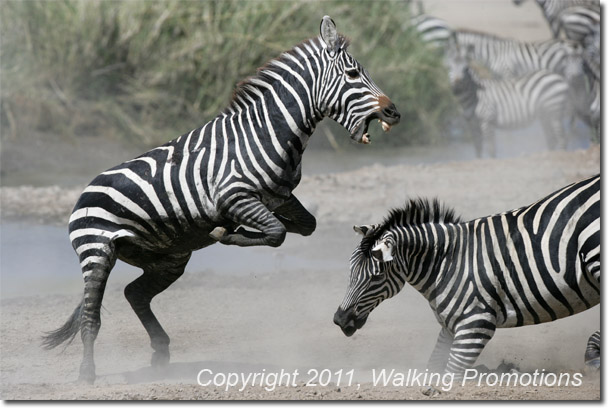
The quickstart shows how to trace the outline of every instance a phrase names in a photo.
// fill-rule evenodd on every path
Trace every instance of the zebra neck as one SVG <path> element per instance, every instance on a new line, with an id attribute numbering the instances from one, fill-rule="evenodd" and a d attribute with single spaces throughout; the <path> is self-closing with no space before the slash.
<path id="1" fill-rule="evenodd" d="M 435 296 L 436 285 L 438 282 L 442 271 L 446 269 L 447 255 L 451 255 L 454 253 L 456 233 L 454 230 L 455 225 L 451 224 L 426 223 L 408 228 L 405 241 L 408 245 L 404 256 L 407 262 L 407 281 L 428 300 Z"/>
<path id="2" fill-rule="evenodd" d="M 478 102 L 478 91 L 482 86 L 476 82 L 474 77 L 471 74 L 472 69 L 469 68 L 463 79 L 459 83 L 454 86 L 453 90 L 462 107 L 467 118 L 471 118 L 475 115 L 474 110 Z"/>

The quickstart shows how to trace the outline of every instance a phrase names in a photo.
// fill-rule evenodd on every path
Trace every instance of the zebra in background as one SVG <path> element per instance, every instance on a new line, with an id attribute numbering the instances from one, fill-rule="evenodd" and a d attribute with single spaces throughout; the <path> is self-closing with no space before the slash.
<path id="1" fill-rule="evenodd" d="M 462 49 L 472 48 L 472 58 L 486 67 L 499 77 L 515 77 L 543 69 L 549 70 L 563 75 L 566 68 L 566 60 L 573 56 L 580 55 L 582 47 L 574 42 L 558 40 L 551 40 L 532 42 L 521 41 L 492 34 L 466 29 L 453 29 L 442 19 L 427 15 L 420 15 L 411 19 L 411 24 L 417 32 L 421 40 L 447 54 L 455 42 Z"/>
<path id="2" fill-rule="evenodd" d="M 483 145 L 487 144 L 488 152 L 492 157 L 496 155 L 495 128 L 512 129 L 525 126 L 536 119 L 541 121 L 546 138 L 547 146 L 551 149 L 559 148 L 564 149 L 567 144 L 564 130 L 563 121 L 568 112 L 568 101 L 569 85 L 563 77 L 546 70 L 542 70 L 514 79 L 503 79 L 483 78 L 476 66 L 472 64 L 472 46 L 464 54 L 454 41 L 446 57 L 450 84 L 453 92 L 459 101 L 466 120 L 472 132 L 476 153 L 480 157 L 483 152 Z"/>
<path id="3" fill-rule="evenodd" d="M 210 122 L 138 157 L 112 168 L 96 177 L 80 196 L 69 222 L 70 240 L 79 258 L 85 283 L 83 299 L 65 324 L 44 337 L 44 345 L 50 349 L 73 339 L 80 330 L 84 350 L 79 379 L 92 384 L 95 379 L 93 346 L 100 327 L 100 308 L 107 280 L 117 258 L 142 269 L 144 273 L 125 288 L 125 295 L 151 339 L 153 367 L 169 363 L 169 338 L 150 309 L 151 299 L 167 288 L 182 275 L 193 251 L 217 243 L 242 246 L 266 245 L 275 247 L 281 245 L 288 231 L 309 236 L 316 228 L 316 221 L 291 192 L 300 182 L 302 155 L 317 123 L 327 116 L 345 127 L 356 142 L 369 143 L 368 127 L 371 120 L 378 119 L 386 131 L 400 120 L 400 115 L 391 101 L 373 82 L 364 67 L 347 52 L 348 40 L 338 32 L 330 17 L 325 16 L 321 22 L 319 36 L 305 41 L 267 63 L 258 73 L 239 84 L 230 105 Z"/>
<path id="4" fill-rule="evenodd" d="M 354 226 L 354 230 L 364 236 L 350 258 L 350 280 L 344 299 L 334 315 L 334 321 L 348 337 L 364 325 L 371 311 L 384 300 L 393 297 L 408 283 L 427 299 L 442 328 L 428 364 L 429 369 L 462 375 L 466 368 L 471 368 L 497 328 L 509 328 L 548 322 L 576 314 L 600 303 L 600 176 L 597 175 L 562 188 L 529 206 L 463 223 L 451 209 L 445 208 L 437 201 L 411 200 L 404 208 L 391 211 L 382 224 Z"/>
<path id="5" fill-rule="evenodd" d="M 411 18 L 410 22 L 410 26 L 413 27 L 422 41 L 429 44 L 435 48 L 444 48 L 452 35 L 453 31 L 447 23 L 442 19 L 429 15 L 421 14 Z"/>
<path id="6" fill-rule="evenodd" d="M 573 57 L 567 60 L 567 67 L 565 76 L 570 86 L 570 100 L 572 101 L 573 113 L 578 117 L 592 129 L 595 135 L 596 142 L 599 143 L 601 139 L 601 87 L 599 49 L 597 51 L 585 48 L 582 55 Z M 574 114 L 571 120 L 572 126 L 574 125 Z"/>
<path id="7" fill-rule="evenodd" d="M 577 41 L 581 41 L 587 33 L 591 32 L 595 24 L 599 25 L 601 9 L 600 0 L 536 0 L 536 1 L 549 25 L 553 38 L 558 39 L 562 30 L 568 39 Z M 522 4 L 524 0 L 513 0 L 514 5 L 518 5 Z"/>
<path id="8" fill-rule="evenodd" d="M 500 78 L 510 77 L 514 78 L 541 70 L 548 70 L 561 75 L 565 74 L 567 60 L 581 54 L 581 48 L 576 43 L 557 40 L 550 40 L 538 42 L 528 42 L 505 38 L 496 35 L 469 30 L 454 30 L 455 36 L 448 40 L 447 48 L 451 48 L 456 43 L 461 50 L 471 49 L 470 58 L 482 64 Z"/>

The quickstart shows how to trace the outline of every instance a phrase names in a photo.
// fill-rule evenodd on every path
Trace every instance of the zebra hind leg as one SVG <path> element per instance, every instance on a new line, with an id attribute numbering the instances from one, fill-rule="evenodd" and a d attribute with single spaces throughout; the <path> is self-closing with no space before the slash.
<path id="1" fill-rule="evenodd" d="M 601 340 L 600 331 L 598 330 L 589 337 L 585 353 L 585 364 L 589 370 L 598 371 L 600 367 L 601 363 L 600 356 L 600 348 Z"/>
<path id="2" fill-rule="evenodd" d="M 152 367 L 159 367 L 167 365 L 170 359 L 169 347 L 170 339 L 152 311 L 150 305 L 153 298 L 166 289 L 183 274 L 191 252 L 178 255 L 164 255 L 151 264 L 149 259 L 142 275 L 126 286 L 124 293 L 126 298 L 147 332 L 151 341 L 151 346 L 154 350 L 151 361 Z"/>

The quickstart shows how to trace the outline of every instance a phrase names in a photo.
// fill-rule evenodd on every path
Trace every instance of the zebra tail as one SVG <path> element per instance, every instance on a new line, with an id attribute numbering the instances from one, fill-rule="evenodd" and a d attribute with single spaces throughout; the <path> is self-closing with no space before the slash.
<path id="1" fill-rule="evenodd" d="M 83 308 L 83 299 L 81 301 L 64 325 L 54 331 L 46 332 L 42 339 L 42 346 L 48 350 L 52 349 L 67 341 L 67 345 L 71 343 L 81 327 L 81 315 Z"/>

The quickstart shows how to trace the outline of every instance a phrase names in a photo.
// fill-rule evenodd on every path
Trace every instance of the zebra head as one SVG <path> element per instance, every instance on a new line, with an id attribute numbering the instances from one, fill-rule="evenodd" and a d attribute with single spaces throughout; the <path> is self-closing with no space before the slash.
<path id="1" fill-rule="evenodd" d="M 386 132 L 400 120 L 400 114 L 393 103 L 377 86 L 372 80 L 364 67 L 347 52 L 348 40 L 337 33 L 335 24 L 330 17 L 324 15 L 320 27 L 320 38 L 323 50 L 321 85 L 318 96 L 318 109 L 322 114 L 331 118 L 346 128 L 350 133 L 350 137 L 357 142 L 366 144 L 371 143 L 367 132 L 369 124 L 373 119 L 378 119 Z"/>
<path id="2" fill-rule="evenodd" d="M 404 285 L 406 280 L 400 272 L 405 270 L 400 268 L 403 264 L 402 256 L 395 252 L 398 237 L 397 233 L 390 229 L 384 229 L 379 225 L 366 225 L 362 226 L 354 226 L 354 230 L 363 236 L 361 243 L 355 249 L 350 260 L 350 280 L 344 299 L 334 315 L 334 323 L 340 327 L 346 336 L 351 336 L 365 324 L 370 312 L 384 300 L 392 297 L 400 291 Z"/>
<path id="3" fill-rule="evenodd" d="M 445 55 L 445 63 L 448 73 L 449 82 L 454 92 L 463 91 L 463 87 L 470 87 L 470 77 L 471 73 L 470 66 L 474 53 L 474 48 L 471 44 L 465 48 L 460 46 L 454 33 L 449 39 Z"/>

